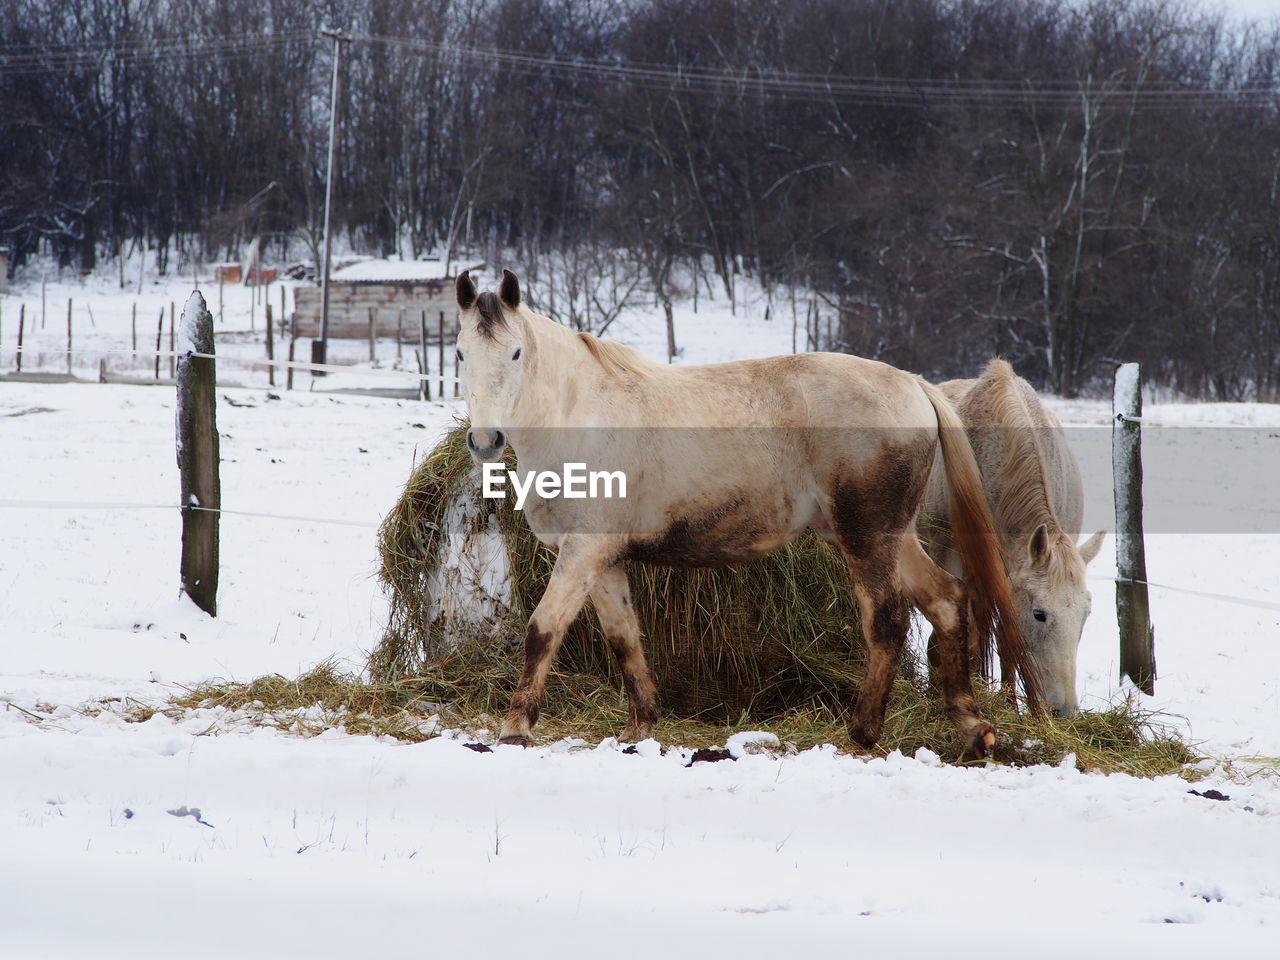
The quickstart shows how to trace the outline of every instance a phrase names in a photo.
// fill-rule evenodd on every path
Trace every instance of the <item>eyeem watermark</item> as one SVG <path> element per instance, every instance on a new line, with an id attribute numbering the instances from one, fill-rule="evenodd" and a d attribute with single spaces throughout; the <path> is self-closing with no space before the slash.
<path id="1" fill-rule="evenodd" d="M 507 482 L 515 492 L 514 510 L 522 510 L 530 491 L 545 499 L 563 498 L 568 499 L 626 498 L 627 479 L 623 471 L 588 471 L 585 463 L 564 463 L 562 472 L 548 471 L 526 471 L 522 477 L 517 471 L 507 471 L 501 462 L 485 462 L 483 466 L 482 496 L 491 499 L 505 499 Z"/>

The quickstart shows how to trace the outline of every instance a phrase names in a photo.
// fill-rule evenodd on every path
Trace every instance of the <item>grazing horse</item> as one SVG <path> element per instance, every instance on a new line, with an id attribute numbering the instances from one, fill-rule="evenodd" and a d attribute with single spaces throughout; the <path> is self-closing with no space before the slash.
<path id="1" fill-rule="evenodd" d="M 1090 596 L 1085 584 L 1085 566 L 1097 555 L 1104 533 L 1099 531 L 1077 546 L 1083 514 L 1083 489 L 1080 471 L 1057 416 L 1043 405 L 1032 388 L 1002 359 L 993 359 L 978 379 L 954 380 L 938 385 L 954 406 L 969 434 L 1003 550 L 1006 572 L 1013 591 L 1019 624 L 1038 674 L 1045 703 L 1056 715 L 1069 717 L 1077 714 L 1076 657 L 1083 626 L 1090 611 Z M 946 526 L 950 513 L 946 478 L 935 472 L 927 487 L 922 513 L 942 524 L 921 523 L 922 538 L 931 557 L 956 576 L 965 577 L 965 564 L 951 544 Z M 991 656 L 978 649 L 970 653 L 985 664 Z"/>
<path id="2" fill-rule="evenodd" d="M 1017 624 L 978 470 L 961 422 L 941 392 L 919 378 L 879 362 L 838 354 L 807 354 L 688 367 L 655 364 L 627 346 L 572 331 L 522 305 L 518 278 L 505 270 L 498 291 L 480 292 L 466 271 L 456 279 L 458 368 L 470 420 L 467 444 L 475 464 L 497 468 L 510 442 L 529 493 L 523 507 L 528 526 L 557 555 L 548 586 L 527 624 L 524 669 L 500 733 L 501 742 L 529 745 L 553 657 L 568 626 L 589 597 L 619 663 L 630 704 L 626 740 L 648 738 L 657 719 L 657 691 L 642 648 L 624 565 L 629 561 L 693 567 L 724 566 L 768 554 L 811 526 L 840 549 L 849 567 L 869 656 L 849 730 L 853 741 L 870 748 L 882 734 L 885 709 L 909 627 L 909 604 L 915 604 L 937 631 L 942 692 L 948 714 L 974 755 L 986 757 L 997 740 L 994 728 L 979 715 L 967 666 L 969 632 L 996 633 L 997 647 L 1019 669 L 1033 705 L 1039 688 Z M 915 519 L 938 448 L 948 484 L 957 547 L 970 574 L 966 584 L 929 560 L 914 533 Z M 545 478 L 573 463 L 626 476 L 626 498 L 571 499 Z"/>

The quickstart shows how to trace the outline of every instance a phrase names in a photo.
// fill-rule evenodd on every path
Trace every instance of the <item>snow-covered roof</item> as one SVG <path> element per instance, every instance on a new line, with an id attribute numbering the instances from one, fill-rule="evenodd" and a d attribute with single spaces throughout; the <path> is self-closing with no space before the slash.
<path id="1" fill-rule="evenodd" d="M 331 273 L 331 279 L 336 281 L 357 282 L 397 282 L 443 279 L 443 267 L 439 260 L 419 261 L 411 261 L 380 259 L 368 259 L 347 265 Z"/>

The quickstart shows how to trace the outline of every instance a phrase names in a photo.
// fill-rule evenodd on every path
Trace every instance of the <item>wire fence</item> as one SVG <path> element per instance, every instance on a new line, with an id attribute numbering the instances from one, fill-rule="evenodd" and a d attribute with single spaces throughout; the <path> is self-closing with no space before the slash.
<path id="1" fill-rule="evenodd" d="M 271 366 L 328 373 L 348 373 L 396 378 L 418 382 L 458 383 L 460 379 L 448 375 L 332 364 L 185 351 L 92 348 L 81 352 L 96 355 L 132 355 L 138 357 L 167 359 L 187 357 L 260 366 Z M 149 503 L 118 501 L 74 501 L 23 499 L 0 499 L 0 509 L 95 510 L 119 511 L 128 510 L 184 510 L 180 503 Z M 1115 577 L 1089 577 L 1093 582 L 1134 583 L 1229 604 L 1280 612 L 1280 602 L 1237 596 L 1138 579 Z M 222 514 L 300 523 L 329 524 L 375 529 L 381 525 L 371 521 L 223 508 L 216 509 L 189 505 L 186 509 Z M 1174 426 L 1122 414 L 1117 414 L 1118 418 L 1151 426 Z M 19 348 L 35 352 L 30 346 Z"/>
<path id="2" fill-rule="evenodd" d="M 188 357 L 235 363 L 251 366 L 274 367 L 296 370 L 365 375 L 444 384 L 460 384 L 460 378 L 446 374 L 361 366 L 353 364 L 333 364 L 228 354 L 215 354 L 187 351 L 89 347 L 75 349 L 74 353 L 79 356 L 129 356 L 148 359 L 175 359 Z M 26 354 L 49 354 L 62 352 L 57 347 L 21 345 L 9 349 Z M 26 371 L 37 374 L 42 371 Z"/>

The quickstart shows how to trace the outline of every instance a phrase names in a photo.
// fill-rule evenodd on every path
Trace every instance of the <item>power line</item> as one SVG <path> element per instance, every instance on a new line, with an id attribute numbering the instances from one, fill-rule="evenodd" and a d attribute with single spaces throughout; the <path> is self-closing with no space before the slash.
<path id="1" fill-rule="evenodd" d="M 1280 104 L 1280 92 L 1273 77 L 1250 86 L 1205 86 L 1186 82 L 1083 78 L 1066 80 L 925 78 L 818 74 L 760 68 L 721 68 L 611 59 L 570 58 L 380 34 L 354 34 L 351 39 L 363 45 L 397 49 L 412 54 L 485 64 L 523 75 L 621 84 L 633 88 L 724 96 L 774 98 L 792 101 L 837 102 L 884 106 L 943 106 L 977 108 L 1005 108 L 1011 106 L 1067 107 L 1084 103 L 1113 102 L 1141 111 L 1205 106 L 1274 107 Z M 316 30 L 298 29 L 262 34 L 172 38 L 145 38 L 77 44 L 0 46 L 0 75 L 101 68 L 110 63 L 148 64 L 211 56 L 226 58 L 251 57 L 273 49 L 316 43 L 322 38 Z"/>
<path id="2" fill-rule="evenodd" d="M 1012 105 L 1070 106 L 1085 99 L 1124 101 L 1138 109 L 1159 109 L 1203 105 L 1276 105 L 1280 94 L 1273 84 L 1256 88 L 1208 87 L 1166 82 L 1154 83 L 1084 78 L 1076 80 L 974 80 L 814 74 L 756 69 L 722 69 L 616 60 L 567 59 L 492 48 L 481 48 L 409 38 L 364 34 L 353 39 L 435 56 L 501 65 L 516 73 L 564 78 L 582 78 L 616 82 L 636 87 L 726 95 L 773 97 L 789 100 L 853 102 L 887 106 L 945 105 L 975 107 L 1004 107 Z"/>
<path id="3" fill-rule="evenodd" d="M 267 34 L 238 35 L 218 37 L 148 38 L 71 45 L 67 44 L 0 46 L 0 75 L 39 74 L 47 71 L 62 72 L 103 69 L 110 65 L 142 65 L 210 57 L 225 59 L 249 57 L 291 46 L 313 43 L 318 38 L 313 30 L 294 30 Z"/>

